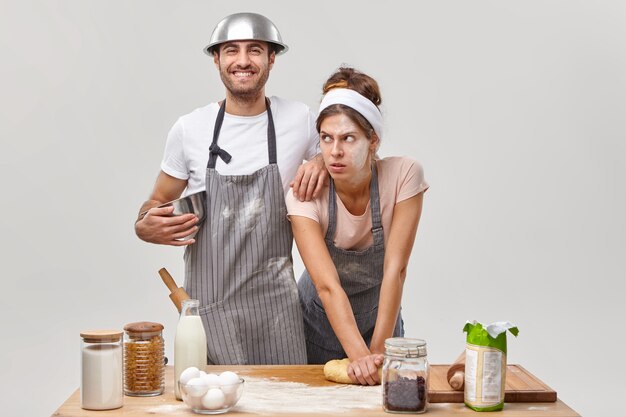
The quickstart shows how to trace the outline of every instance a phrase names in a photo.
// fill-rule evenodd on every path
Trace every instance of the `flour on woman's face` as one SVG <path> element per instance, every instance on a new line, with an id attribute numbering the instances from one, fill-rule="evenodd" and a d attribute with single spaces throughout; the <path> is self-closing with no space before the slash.
<path id="1" fill-rule="evenodd" d="M 333 179 L 357 184 L 369 177 L 371 161 L 374 145 L 366 136 L 359 126 L 355 123 L 346 114 L 337 114 L 325 118 L 320 127 L 320 146 L 326 166 Z"/>

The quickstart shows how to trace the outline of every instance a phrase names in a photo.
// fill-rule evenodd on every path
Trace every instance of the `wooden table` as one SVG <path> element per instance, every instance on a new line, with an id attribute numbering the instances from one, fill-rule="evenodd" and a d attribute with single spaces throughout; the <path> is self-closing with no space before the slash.
<path id="1" fill-rule="evenodd" d="M 332 406 L 332 390 L 339 388 L 342 395 L 351 395 L 356 392 L 353 401 L 368 398 L 369 405 L 380 400 L 380 387 L 343 386 L 329 382 L 324 379 L 321 365 L 299 365 L 295 366 L 209 366 L 207 372 L 219 373 L 225 370 L 235 371 L 247 380 L 242 398 L 235 408 L 226 414 L 233 417 L 248 417 L 258 415 L 284 417 L 288 415 L 309 416 L 329 415 L 351 417 L 392 416 L 382 410 L 382 406 L 371 405 L 366 408 L 340 408 L 331 412 L 324 404 L 317 406 L 302 400 L 304 398 L 315 398 L 316 392 L 325 391 L 327 406 Z M 78 389 L 65 401 L 53 415 L 67 417 L 92 416 L 103 416 L 107 415 L 141 417 L 165 415 L 188 416 L 197 416 L 183 403 L 176 400 L 173 394 L 173 367 L 166 368 L 166 386 L 164 395 L 153 397 L 124 397 L 124 407 L 115 410 L 101 411 L 92 411 L 80 409 L 80 393 Z M 497 417 L 581 417 L 559 399 L 553 402 L 516 403 L 506 403 L 503 411 L 497 413 Z M 426 415 L 452 416 L 461 415 L 481 416 L 461 403 L 430 403 Z M 251 395 L 252 389 L 264 384 L 275 384 L 270 396 L 266 397 L 269 402 L 257 401 L 251 404 L 249 399 L 246 407 L 246 389 Z M 291 396 L 292 391 L 275 387 L 294 387 L 302 393 L 306 392 L 306 397 Z"/>

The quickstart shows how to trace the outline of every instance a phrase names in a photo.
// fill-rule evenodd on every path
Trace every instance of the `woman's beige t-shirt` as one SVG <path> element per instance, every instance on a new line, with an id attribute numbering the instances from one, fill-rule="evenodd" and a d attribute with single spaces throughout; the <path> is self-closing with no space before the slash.
<path id="1" fill-rule="evenodd" d="M 385 242 L 387 242 L 388 236 L 392 221 L 395 204 L 427 190 L 429 186 L 425 180 L 422 166 L 416 161 L 405 157 L 389 157 L 377 161 L 377 166 L 381 213 Z M 364 214 L 358 216 L 352 215 L 345 207 L 341 199 L 337 196 L 337 225 L 334 243 L 336 247 L 348 250 L 364 250 L 373 244 L 371 210 L 369 203 Z M 322 228 L 322 234 L 325 235 L 328 227 L 328 218 L 329 186 L 325 186 L 319 197 L 309 202 L 301 202 L 294 197 L 291 188 L 286 197 L 286 205 L 289 216 L 303 216 L 318 222 Z"/>

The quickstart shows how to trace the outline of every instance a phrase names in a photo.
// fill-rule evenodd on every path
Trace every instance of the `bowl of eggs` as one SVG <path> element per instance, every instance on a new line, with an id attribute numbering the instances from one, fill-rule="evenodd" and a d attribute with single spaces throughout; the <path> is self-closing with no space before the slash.
<path id="1" fill-rule="evenodd" d="M 181 374 L 179 380 L 179 386 L 182 398 L 185 404 L 191 408 L 193 412 L 201 414 L 220 414 L 229 411 L 238 401 L 242 395 L 244 384 L 244 379 L 240 377 L 235 373 L 230 371 L 226 371 L 219 374 L 207 373 L 194 367 L 191 367 L 184 370 Z"/>

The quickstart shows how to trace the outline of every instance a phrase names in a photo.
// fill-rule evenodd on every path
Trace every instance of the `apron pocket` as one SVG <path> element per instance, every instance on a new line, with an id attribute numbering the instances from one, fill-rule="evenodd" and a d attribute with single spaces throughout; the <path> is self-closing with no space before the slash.
<path id="1" fill-rule="evenodd" d="M 305 330 L 307 342 L 329 351 L 334 352 L 344 352 L 343 348 L 334 332 L 323 307 L 315 300 L 311 300 L 311 302 L 304 306 Z M 368 311 L 354 314 L 355 319 L 359 332 L 364 339 L 366 344 L 370 344 L 377 317 L 378 305 Z"/>
<path id="2" fill-rule="evenodd" d="M 224 305 L 222 301 L 216 303 L 200 307 L 199 314 L 202 319 L 207 338 L 207 352 L 209 364 L 246 364 L 245 357 L 240 339 L 237 333 L 237 328 L 231 315 Z"/>

